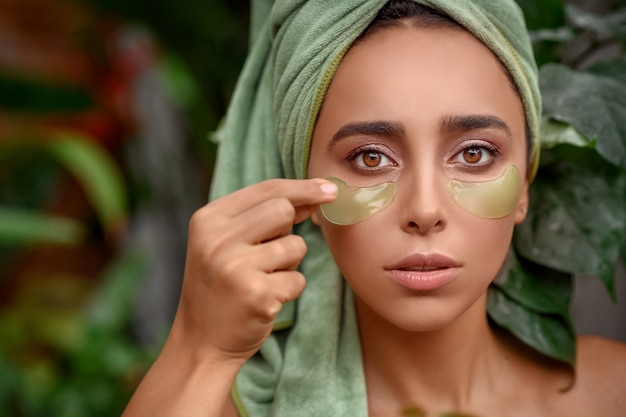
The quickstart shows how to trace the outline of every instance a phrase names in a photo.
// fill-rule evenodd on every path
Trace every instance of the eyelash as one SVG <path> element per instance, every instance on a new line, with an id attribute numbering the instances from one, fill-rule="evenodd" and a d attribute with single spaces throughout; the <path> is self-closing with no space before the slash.
<path id="1" fill-rule="evenodd" d="M 487 162 L 482 163 L 478 164 L 474 164 L 459 162 L 458 163 L 466 166 L 470 168 L 476 168 L 491 164 L 493 160 L 502 154 L 502 152 L 500 148 L 488 142 L 478 141 L 471 141 L 464 143 L 462 148 L 452 156 L 453 161 L 459 155 L 460 155 L 467 150 L 474 148 L 486 150 L 490 153 L 491 157 Z"/>
<path id="2" fill-rule="evenodd" d="M 372 168 L 368 168 L 360 166 L 356 166 L 357 162 L 357 158 L 361 157 L 367 153 L 379 154 L 383 157 L 388 159 L 393 166 L 397 165 L 396 161 L 387 154 L 380 146 L 376 145 L 364 145 L 352 151 L 346 156 L 346 160 L 350 165 L 362 170 L 373 171 L 377 171 L 385 168 L 390 165 L 385 165 L 380 167 Z"/>
<path id="3" fill-rule="evenodd" d="M 491 164 L 496 158 L 502 154 L 502 150 L 498 147 L 488 142 L 480 141 L 469 141 L 464 143 L 462 148 L 452 156 L 452 161 L 471 169 L 477 169 Z M 391 158 L 379 145 L 365 145 L 355 149 L 348 154 L 345 159 L 350 165 L 355 166 L 357 163 L 357 159 L 367 153 L 379 154 L 390 161 L 392 165 L 397 165 L 396 161 L 392 158 Z M 473 164 L 453 161 L 455 158 L 467 150 L 474 148 L 485 150 L 491 155 L 489 161 L 478 164 Z M 390 165 L 385 165 L 377 168 L 367 168 L 359 166 L 355 167 L 359 169 L 371 171 L 376 171 L 387 167 Z"/>

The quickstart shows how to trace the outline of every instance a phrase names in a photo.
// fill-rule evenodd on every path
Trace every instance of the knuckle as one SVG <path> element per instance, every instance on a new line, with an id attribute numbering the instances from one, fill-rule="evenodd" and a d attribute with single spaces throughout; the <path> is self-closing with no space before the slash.
<path id="1" fill-rule="evenodd" d="M 293 271 L 291 274 L 290 279 L 292 280 L 294 289 L 295 292 L 293 297 L 289 297 L 291 298 L 287 301 L 290 301 L 294 299 L 297 298 L 304 289 L 306 285 L 306 279 L 304 275 L 300 272 L 298 271 Z"/>
<path id="2" fill-rule="evenodd" d="M 294 219 L 296 212 L 295 208 L 287 198 L 275 198 L 273 202 L 273 209 L 274 213 L 279 219 L 291 222 Z"/>
<path id="3" fill-rule="evenodd" d="M 190 235 L 194 233 L 203 234 L 209 233 L 218 226 L 223 223 L 224 219 L 218 216 L 210 205 L 206 205 L 196 210 L 190 217 L 188 225 Z"/>
<path id="4" fill-rule="evenodd" d="M 204 217 L 205 210 L 203 208 L 196 210 L 191 216 L 189 222 L 189 231 L 192 232 L 193 230 L 197 230 L 204 224 L 204 220 L 205 216 Z"/>
<path id="5" fill-rule="evenodd" d="M 232 257 L 222 252 L 217 252 L 211 261 L 219 270 L 221 274 L 227 277 L 236 277 L 241 275 L 242 265 L 241 260 L 237 257 Z"/>
<path id="6" fill-rule="evenodd" d="M 283 304 L 295 300 L 303 291 L 306 285 L 306 280 L 304 276 L 301 272 L 296 271 L 292 271 L 285 275 L 284 276 L 285 280 L 285 285 L 282 292 L 279 294 L 278 298 L 282 305 Z"/>
<path id="7" fill-rule="evenodd" d="M 269 255 L 279 264 L 294 263 L 299 260 L 305 255 L 307 248 L 303 238 L 297 235 L 287 235 L 271 246 L 273 252 Z"/>
<path id="8" fill-rule="evenodd" d="M 242 298 L 247 304 L 255 306 L 261 306 L 267 303 L 264 301 L 267 299 L 268 289 L 265 280 L 261 279 L 246 279 L 244 283 L 239 288 Z"/>
<path id="9" fill-rule="evenodd" d="M 258 310 L 259 316 L 267 321 L 273 321 L 276 317 L 280 311 L 282 307 L 282 303 L 278 302 L 274 302 L 266 305 Z"/>
<path id="10" fill-rule="evenodd" d="M 307 250 L 306 244 L 304 240 L 301 236 L 292 234 L 285 237 L 283 244 L 284 250 L 289 257 L 294 258 L 300 258 L 304 256 Z"/>
<path id="11" fill-rule="evenodd" d="M 291 246 L 291 250 L 299 256 L 303 256 L 306 254 L 307 250 L 307 246 L 305 241 L 303 237 L 299 235 L 289 235 L 289 237 L 288 241 Z"/>
<path id="12" fill-rule="evenodd" d="M 256 186 L 259 190 L 259 191 L 271 196 L 277 195 L 281 195 L 283 192 L 283 186 L 284 180 L 280 179 L 270 179 L 257 183 Z"/>

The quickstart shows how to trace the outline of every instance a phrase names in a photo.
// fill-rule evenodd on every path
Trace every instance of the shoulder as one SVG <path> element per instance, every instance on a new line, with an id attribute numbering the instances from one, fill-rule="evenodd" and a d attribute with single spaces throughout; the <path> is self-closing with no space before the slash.
<path id="1" fill-rule="evenodd" d="M 602 415 L 621 415 L 626 409 L 626 399 L 623 395 L 626 391 L 626 344 L 617 341 L 595 336 L 580 336 L 578 340 L 578 348 L 576 366 L 576 380 L 573 390 L 579 392 L 594 408 L 601 407 Z"/>
<path id="2" fill-rule="evenodd" d="M 596 336 L 580 336 L 578 339 L 577 366 L 581 371 L 585 371 L 591 374 L 601 373 L 605 374 L 609 373 L 613 374 L 617 377 L 622 377 L 626 382 L 626 343 L 619 342 L 614 340 Z"/>

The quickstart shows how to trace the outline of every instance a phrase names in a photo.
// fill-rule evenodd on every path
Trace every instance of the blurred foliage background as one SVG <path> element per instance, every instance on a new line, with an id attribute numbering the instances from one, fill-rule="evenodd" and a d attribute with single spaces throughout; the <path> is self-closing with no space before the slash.
<path id="1" fill-rule="evenodd" d="M 207 0 L 179 0 L 174 3 L 157 0 L 0 0 L 0 416 L 118 416 L 159 348 L 175 311 L 184 262 L 187 221 L 192 212 L 206 201 L 215 151 L 207 137 L 220 123 L 248 46 L 249 5 L 247 1 Z M 560 63 L 582 71 L 600 58 L 623 58 L 626 35 L 626 7 L 618 1 L 564 3 L 558 0 L 518 0 L 526 12 L 540 63 Z"/>
<path id="2" fill-rule="evenodd" d="M 49 0 L 0 0 L 0 416 L 118 416 L 154 357 L 174 314 L 182 275 L 188 218 L 207 198 L 215 149 L 206 138 L 222 117 L 248 46 L 248 1 L 193 1 Z"/>

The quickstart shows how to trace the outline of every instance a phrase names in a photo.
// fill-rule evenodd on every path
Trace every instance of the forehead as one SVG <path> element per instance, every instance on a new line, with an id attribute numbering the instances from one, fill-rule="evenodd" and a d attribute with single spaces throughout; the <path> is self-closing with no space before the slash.
<path id="1" fill-rule="evenodd" d="M 389 117 L 400 117 L 403 109 L 414 118 L 427 114 L 431 117 L 438 111 L 443 117 L 453 113 L 472 113 L 493 112 L 505 104 L 516 108 L 523 118 L 521 102 L 503 67 L 490 50 L 468 32 L 459 28 L 417 28 L 409 26 L 392 26 L 375 32 L 361 40 L 350 49 L 338 67 L 323 103 L 318 122 L 328 118 L 329 108 L 332 116 L 338 116 L 348 109 L 356 117 L 378 119 Z"/>

